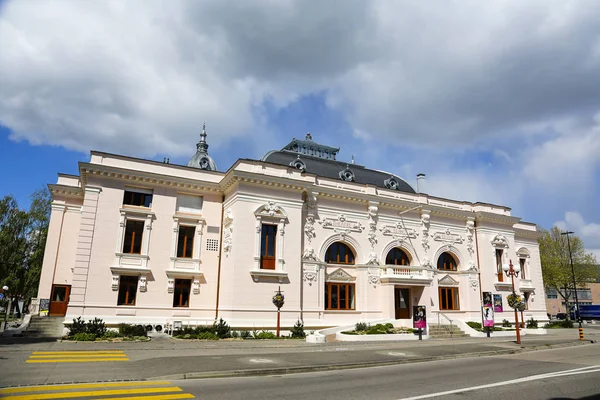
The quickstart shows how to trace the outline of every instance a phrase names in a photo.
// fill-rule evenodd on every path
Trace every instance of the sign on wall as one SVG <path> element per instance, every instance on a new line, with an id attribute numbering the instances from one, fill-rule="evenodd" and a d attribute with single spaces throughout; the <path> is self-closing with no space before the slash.
<path id="1" fill-rule="evenodd" d="M 494 312 L 503 312 L 503 306 L 502 295 L 500 294 L 495 294 L 493 295 L 494 303 Z"/>
<path id="2" fill-rule="evenodd" d="M 483 305 L 486 306 L 492 306 L 492 293 L 490 292 L 483 292 Z"/>
<path id="3" fill-rule="evenodd" d="M 47 315 L 49 311 L 50 299 L 40 299 L 40 303 L 39 314 L 42 315 Z"/>
<path id="4" fill-rule="evenodd" d="M 425 329 L 426 327 L 426 306 L 413 306 L 413 327 L 417 329 Z"/>

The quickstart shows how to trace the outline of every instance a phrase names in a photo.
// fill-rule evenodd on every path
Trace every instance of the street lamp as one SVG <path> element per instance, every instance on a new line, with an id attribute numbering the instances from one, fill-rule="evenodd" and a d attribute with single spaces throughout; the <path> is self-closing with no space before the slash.
<path id="1" fill-rule="evenodd" d="M 578 322 L 578 328 L 579 332 L 580 340 L 584 339 L 583 331 L 582 322 L 580 315 L 578 300 L 577 288 L 575 276 L 574 271 L 574 267 L 572 258 L 572 254 L 570 246 L 570 237 L 569 235 L 575 233 L 571 231 L 567 231 L 565 232 L 561 232 L 561 235 L 566 235 L 567 237 L 568 247 L 570 259 L 571 271 L 572 271 L 573 289 L 575 293 L 575 299 L 576 307 L 575 316 Z M 568 312 L 570 310 L 565 310 Z"/>
<path id="2" fill-rule="evenodd" d="M 520 264 L 513 266 L 511 259 L 509 264 L 504 264 L 501 269 L 504 271 L 507 277 L 511 276 L 512 282 L 512 290 L 513 298 L 516 297 L 514 282 L 514 277 L 520 273 Z M 516 337 L 516 343 L 519 344 L 521 343 L 520 336 L 520 330 L 518 316 L 518 312 L 515 304 L 514 311 L 515 315 Z"/>
<path id="3" fill-rule="evenodd" d="M 2 329 L 0 331 L 2 331 L 3 332 L 6 328 L 8 317 L 12 304 L 10 297 L 8 300 L 7 308 L 6 306 L 4 320 L 3 325 L 1 322 L 0 324 Z M 8 294 L 9 287 L 5 285 L 5 286 L 1 287 L 3 292 Z"/>

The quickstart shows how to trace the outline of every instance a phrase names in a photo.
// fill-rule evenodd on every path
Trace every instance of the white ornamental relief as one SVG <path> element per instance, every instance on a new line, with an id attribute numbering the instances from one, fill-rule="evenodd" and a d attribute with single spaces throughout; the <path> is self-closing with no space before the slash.
<path id="1" fill-rule="evenodd" d="M 462 237 L 458 234 L 453 233 L 449 230 L 451 229 L 446 229 L 446 230 L 442 232 L 438 232 L 434 233 L 433 238 L 434 240 L 449 243 L 455 243 L 459 244 L 463 243 L 463 241 Z"/>
<path id="2" fill-rule="evenodd" d="M 318 275 L 316 271 L 304 271 L 303 276 L 303 281 L 308 283 L 309 286 L 312 286 L 312 284 L 317 282 L 317 279 Z"/>
<path id="3" fill-rule="evenodd" d="M 316 234 L 314 226 L 314 217 L 312 216 L 307 216 L 306 219 L 305 227 L 304 228 L 304 232 L 306 236 L 308 245 L 311 245 L 312 241 L 316 236 Z"/>
<path id="4" fill-rule="evenodd" d="M 478 280 L 475 278 L 473 278 L 469 280 L 470 286 L 473 290 L 473 291 L 477 291 L 478 285 Z"/>
<path id="5" fill-rule="evenodd" d="M 194 279 L 192 284 L 193 288 L 193 294 L 197 294 L 196 295 L 200 293 L 200 283 L 198 279 Z"/>
<path id="6" fill-rule="evenodd" d="M 337 233 L 343 233 L 346 235 L 352 232 L 362 232 L 365 228 L 360 222 L 348 220 L 344 214 L 341 214 L 337 219 L 333 218 L 326 218 L 318 222 L 324 227 L 322 228 L 333 229 Z"/>
<path id="7" fill-rule="evenodd" d="M 368 236 L 368 239 L 371 245 L 371 246 L 372 251 L 377 243 L 377 238 L 376 233 L 377 229 L 376 227 L 376 223 L 372 223 L 368 224 L 370 225 Z"/>
<path id="8" fill-rule="evenodd" d="M 225 254 L 227 258 L 230 252 L 231 252 L 233 240 L 233 219 L 232 210 L 227 210 L 224 220 L 223 244 L 223 250 Z"/>
<path id="9" fill-rule="evenodd" d="M 147 290 L 147 277 L 143 275 L 141 276 L 140 276 L 138 285 L 139 287 L 139 291 L 142 292 L 146 292 Z"/>
<path id="10" fill-rule="evenodd" d="M 502 247 L 507 248 L 509 247 L 507 238 L 503 235 L 499 234 L 497 234 L 491 242 L 493 246 L 498 247 Z"/>
<path id="11" fill-rule="evenodd" d="M 379 265 L 381 264 L 375 252 L 371 252 L 369 255 L 369 258 L 366 264 L 369 265 Z"/>
<path id="12" fill-rule="evenodd" d="M 119 275 L 113 275 L 112 278 L 112 289 L 113 291 L 117 291 L 119 287 Z"/>
<path id="13" fill-rule="evenodd" d="M 392 225 L 385 225 L 380 228 L 381 233 L 386 236 L 390 236 L 397 240 L 403 241 L 407 239 L 415 239 L 418 235 L 415 229 L 408 228 L 401 222 L 396 223 L 398 224 Z"/>
<path id="14" fill-rule="evenodd" d="M 472 260 L 474 253 L 473 243 L 474 229 L 475 224 L 473 220 L 467 220 L 466 224 L 467 238 L 467 249 L 469 253 L 470 257 L 471 261 Z"/>
<path id="15" fill-rule="evenodd" d="M 368 284 L 373 285 L 371 286 L 375 287 L 380 284 L 381 280 L 380 281 L 380 276 L 378 272 L 369 272 L 368 277 Z"/>
<path id="16" fill-rule="evenodd" d="M 306 261 L 319 262 L 319 260 L 316 255 L 314 249 L 310 248 L 306 248 L 304 252 L 302 258 L 303 261 Z"/>
<path id="17" fill-rule="evenodd" d="M 422 245 L 425 253 L 426 255 L 429 249 L 430 249 L 429 240 L 430 215 L 428 213 L 424 213 L 421 215 L 422 229 L 422 240 L 421 238 Z"/>

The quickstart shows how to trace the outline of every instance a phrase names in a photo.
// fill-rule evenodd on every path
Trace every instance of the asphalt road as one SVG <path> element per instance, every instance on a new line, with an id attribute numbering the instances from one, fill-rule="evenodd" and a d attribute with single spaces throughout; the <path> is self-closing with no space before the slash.
<path id="1" fill-rule="evenodd" d="M 600 399 L 600 346 L 590 345 L 579 347 L 547 350 L 503 356 L 460 359 L 350 370 L 262 377 L 207 379 L 176 381 L 172 383 L 201 399 L 222 399 L 226 400 L 269 399 L 374 399 L 396 400 L 403 399 L 483 399 L 487 400 L 502 399 Z"/>

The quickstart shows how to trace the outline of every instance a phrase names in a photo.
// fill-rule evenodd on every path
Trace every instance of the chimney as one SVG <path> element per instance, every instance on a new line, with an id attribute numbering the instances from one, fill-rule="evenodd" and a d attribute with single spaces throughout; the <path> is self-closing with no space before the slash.
<path id="1" fill-rule="evenodd" d="M 425 192 L 425 179 L 426 175 L 424 173 L 421 173 L 417 174 L 417 193 L 421 193 Z"/>

